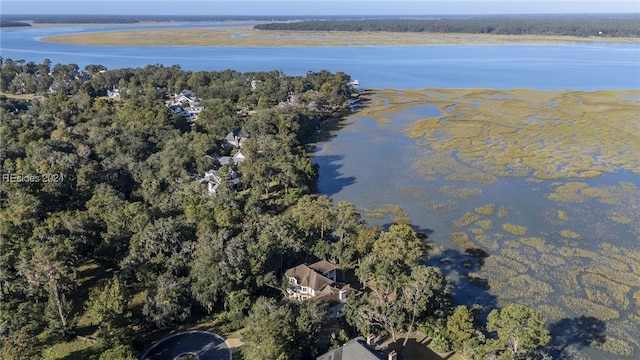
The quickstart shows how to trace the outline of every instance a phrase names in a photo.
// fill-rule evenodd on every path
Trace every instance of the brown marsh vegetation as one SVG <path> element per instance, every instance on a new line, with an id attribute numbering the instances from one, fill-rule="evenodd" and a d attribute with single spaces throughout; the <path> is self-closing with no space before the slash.
<path id="1" fill-rule="evenodd" d="M 237 46 L 241 47 L 264 46 L 274 47 L 281 46 L 380 46 L 463 44 L 504 44 L 508 43 L 527 44 L 562 44 L 589 41 L 594 39 L 566 36 L 498 35 L 470 34 L 374 32 L 332 31 L 278 31 L 274 30 L 264 31 L 254 29 L 250 26 L 224 27 L 205 27 L 174 29 L 144 29 L 121 31 L 109 31 L 53 36 L 42 39 L 43 41 L 88 45 L 135 46 Z M 598 38 L 598 41 L 638 42 L 636 38 Z"/>

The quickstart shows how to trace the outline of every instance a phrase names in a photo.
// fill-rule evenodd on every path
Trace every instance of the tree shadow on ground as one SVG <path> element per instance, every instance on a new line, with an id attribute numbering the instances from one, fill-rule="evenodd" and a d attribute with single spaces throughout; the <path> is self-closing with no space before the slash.
<path id="1" fill-rule="evenodd" d="M 332 196 L 346 187 L 356 183 L 356 178 L 352 176 L 344 177 L 340 170 L 343 165 L 339 162 L 343 160 L 344 156 L 338 155 L 317 155 L 313 157 L 314 163 L 319 165 L 319 176 L 323 178 L 323 180 L 318 182 L 323 184 L 322 189 L 319 189 L 321 193 L 328 196 Z"/>
<path id="2" fill-rule="evenodd" d="M 427 265 L 439 267 L 445 275 L 449 276 L 453 281 L 456 288 L 456 292 L 454 298 L 456 304 L 461 305 L 472 305 L 476 304 L 482 306 L 482 318 L 484 319 L 489 312 L 497 307 L 497 301 L 496 296 L 491 293 L 489 284 L 487 280 L 478 276 L 477 272 L 484 264 L 486 253 L 481 248 L 476 251 L 468 251 L 476 249 L 469 249 L 464 253 L 454 249 L 445 249 L 444 251 L 428 259 Z"/>
<path id="3" fill-rule="evenodd" d="M 97 346 L 93 346 L 91 347 L 74 351 L 67 355 L 61 358 L 61 360 L 84 360 L 88 359 L 95 358 L 101 354 L 101 349 Z"/>
<path id="4" fill-rule="evenodd" d="M 449 359 L 455 354 L 452 352 L 441 354 L 436 352 L 427 346 L 432 342 L 428 337 L 419 335 L 408 339 L 406 346 L 403 346 L 404 338 L 396 340 L 398 341 L 389 345 L 389 349 L 396 349 L 400 355 L 402 359 L 410 360 L 414 359 L 427 360 L 444 360 Z"/>
<path id="5" fill-rule="evenodd" d="M 564 318 L 548 326 L 548 328 L 552 336 L 552 341 L 548 346 L 548 352 L 555 358 L 562 359 L 567 358 L 565 351 L 570 347 L 580 349 L 591 346 L 595 344 L 603 344 L 605 340 L 606 323 L 601 320 L 594 317 L 581 316 L 576 318 Z"/>

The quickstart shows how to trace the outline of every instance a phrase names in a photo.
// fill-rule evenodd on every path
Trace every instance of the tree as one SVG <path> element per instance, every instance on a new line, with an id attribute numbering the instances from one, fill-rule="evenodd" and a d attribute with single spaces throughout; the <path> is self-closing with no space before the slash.
<path id="1" fill-rule="evenodd" d="M 86 307 L 86 315 L 91 319 L 92 323 L 99 325 L 101 330 L 102 337 L 110 337 L 120 327 L 125 325 L 128 315 L 128 303 L 129 297 L 125 288 L 125 285 L 119 277 L 114 277 L 101 286 L 92 289 Z"/>
<path id="2" fill-rule="evenodd" d="M 406 311 L 409 320 L 407 332 L 403 346 L 405 346 L 417 320 L 422 319 L 427 316 L 432 316 L 438 318 L 444 318 L 450 310 L 454 291 L 451 279 L 444 275 L 439 268 L 428 266 L 414 266 L 408 280 L 402 285 L 402 295 L 403 305 Z"/>
<path id="3" fill-rule="evenodd" d="M 355 274 L 364 282 L 372 280 L 378 284 L 384 284 L 388 286 L 392 283 L 397 282 L 402 276 L 410 273 L 412 266 L 416 266 L 419 260 L 424 259 L 427 254 L 426 246 L 413 229 L 408 225 L 392 225 L 388 231 L 380 233 L 373 243 L 370 251 L 365 257 L 361 259 Z"/>
<path id="4" fill-rule="evenodd" d="M 176 277 L 171 274 L 160 274 L 149 288 L 146 300 L 143 309 L 143 314 L 159 328 L 177 324 L 183 321 L 189 317 L 191 313 L 191 307 L 187 300 L 186 287 L 186 279 Z"/>
<path id="5" fill-rule="evenodd" d="M 296 323 L 297 337 L 296 342 L 299 347 L 298 351 L 306 358 L 310 358 L 315 359 L 318 351 L 318 344 L 320 341 L 320 333 L 322 329 L 327 327 L 327 322 L 329 319 L 329 313 L 328 304 L 323 301 L 310 300 L 300 302 L 296 304 Z"/>
<path id="6" fill-rule="evenodd" d="M 395 291 L 386 291 L 376 290 L 363 295 L 361 299 L 349 300 L 343 309 L 343 313 L 348 323 L 357 329 L 362 335 L 367 335 L 373 332 L 385 331 L 391 336 L 394 342 L 397 340 L 398 329 L 401 329 L 406 320 L 404 310 L 398 298 L 398 293 Z"/>
<path id="7" fill-rule="evenodd" d="M 260 297 L 253 306 L 246 321 L 246 326 L 241 336 L 244 343 L 241 349 L 244 359 L 267 360 L 285 360 L 296 359 L 298 356 L 295 342 L 296 336 L 296 330 L 294 314 L 290 306 L 283 304 L 279 304 L 273 299 Z"/>
<path id="8" fill-rule="evenodd" d="M 40 228 L 36 231 L 46 232 L 37 235 L 31 248 L 24 251 L 21 255 L 22 260 L 17 271 L 26 281 L 29 286 L 24 290 L 27 294 L 36 299 L 44 295 L 48 297 L 47 313 L 50 320 L 50 327 L 64 337 L 69 335 L 74 326 L 70 305 L 67 295 L 76 287 L 76 272 L 74 264 L 74 248 L 69 239 L 57 234 L 48 234 L 45 229 Z"/>
<path id="9" fill-rule="evenodd" d="M 509 304 L 501 310 L 495 309 L 490 312 L 487 319 L 487 330 L 497 332 L 498 339 L 491 339 L 487 344 L 490 350 L 510 354 L 512 358 L 529 351 L 545 345 L 549 343 L 551 339 L 549 332 L 545 327 L 545 321 L 542 315 L 534 310 L 524 305 L 514 304 Z"/>
<path id="10" fill-rule="evenodd" d="M 427 254 L 427 248 L 423 241 L 419 238 L 417 233 L 408 225 L 404 224 L 399 224 L 390 226 L 388 231 L 382 233 L 373 246 L 373 252 L 383 255 L 389 261 L 401 266 L 410 266 L 414 264 L 419 260 L 425 258 Z"/>
<path id="11" fill-rule="evenodd" d="M 453 349 L 466 358 L 470 357 L 471 353 L 477 350 L 483 340 L 483 336 L 481 332 L 476 329 L 474 323 L 475 318 L 473 312 L 467 306 L 461 305 L 456 307 L 452 315 L 447 320 L 447 330 Z"/>

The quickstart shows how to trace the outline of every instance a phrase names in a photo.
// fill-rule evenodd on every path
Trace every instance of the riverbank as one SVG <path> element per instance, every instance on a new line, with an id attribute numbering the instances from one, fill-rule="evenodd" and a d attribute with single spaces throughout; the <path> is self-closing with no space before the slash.
<path id="1" fill-rule="evenodd" d="M 304 47 L 327 46 L 408 46 L 431 45 L 485 45 L 508 44 L 566 44 L 592 42 L 622 42 L 627 43 L 640 42 L 640 38 L 622 38 L 551 36 L 513 35 L 463 34 L 457 33 L 417 33 L 373 32 L 273 31 L 261 31 L 248 26 L 228 26 L 222 27 L 210 26 L 202 27 L 171 29 L 154 29 L 96 32 L 53 36 L 40 39 L 47 42 L 84 45 L 127 46 L 174 46 L 178 47 L 201 46 L 269 47 Z"/>

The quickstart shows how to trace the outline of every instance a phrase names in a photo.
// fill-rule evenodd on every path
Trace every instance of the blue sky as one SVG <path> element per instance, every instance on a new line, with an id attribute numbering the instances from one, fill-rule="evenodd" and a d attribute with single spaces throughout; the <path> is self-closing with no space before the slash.
<path id="1" fill-rule="evenodd" d="M 548 0 L 495 0 L 491 1 L 481 0 L 413 0 L 403 1 L 357 0 L 328 1 L 314 0 L 241 0 L 229 1 L 207 0 L 139 0 L 130 1 L 118 0 L 0 0 L 0 14 L 79 14 L 166 15 L 170 14 L 183 15 L 362 15 L 430 15 L 491 14 L 586 13 L 640 13 L 640 0 L 564 0 L 560 1 Z"/>

